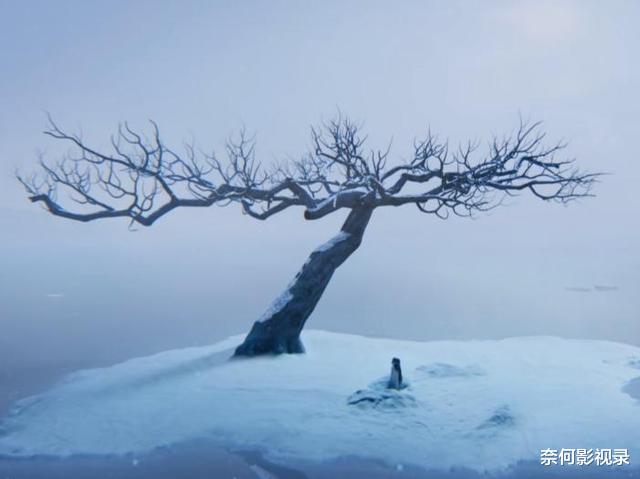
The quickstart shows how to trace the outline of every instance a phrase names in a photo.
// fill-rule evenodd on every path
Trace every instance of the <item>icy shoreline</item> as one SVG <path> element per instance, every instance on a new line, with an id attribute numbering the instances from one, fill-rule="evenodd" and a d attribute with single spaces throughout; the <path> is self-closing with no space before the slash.
<path id="1" fill-rule="evenodd" d="M 283 463 L 302 461 L 324 463 L 364 454 L 388 464 L 446 471 L 453 467 L 477 471 L 504 471 L 519 463 L 537 464 L 542 448 L 628 448 L 633 459 L 640 456 L 640 431 L 639 403 L 622 389 L 640 373 L 637 367 L 640 349 L 623 344 L 542 337 L 486 341 L 411 342 L 371 338 L 309 330 L 303 337 L 309 353 L 301 355 L 227 361 L 239 338 L 231 338 L 213 346 L 172 351 L 132 360 L 107 368 L 76 372 L 46 393 L 23 400 L 1 424 L 0 455 L 7 459 L 34 456 L 116 455 L 139 454 L 200 438 L 220 447 L 239 450 L 266 450 L 268 460 Z M 366 388 L 385 374 L 392 356 L 401 356 L 409 386 L 407 393 L 416 401 L 399 401 L 391 408 L 365 409 L 348 405 L 346 399 L 358 389 Z"/>

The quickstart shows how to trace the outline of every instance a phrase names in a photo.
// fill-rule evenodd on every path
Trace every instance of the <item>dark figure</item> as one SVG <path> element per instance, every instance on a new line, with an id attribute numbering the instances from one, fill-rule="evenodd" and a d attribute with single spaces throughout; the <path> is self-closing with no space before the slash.
<path id="1" fill-rule="evenodd" d="M 391 372 L 388 384 L 388 388 L 397 390 L 401 389 L 403 385 L 403 381 L 401 367 L 399 358 L 392 358 L 392 365 Z"/>

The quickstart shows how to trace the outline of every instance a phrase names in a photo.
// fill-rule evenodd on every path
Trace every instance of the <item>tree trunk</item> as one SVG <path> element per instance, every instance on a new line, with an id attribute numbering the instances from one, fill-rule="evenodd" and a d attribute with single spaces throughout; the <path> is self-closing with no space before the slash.
<path id="1" fill-rule="evenodd" d="M 252 356 L 264 354 L 303 353 L 304 348 L 300 339 L 300 334 L 306 321 L 313 311 L 336 269 L 360 246 L 364 232 L 372 214 L 373 208 L 366 206 L 351 210 L 338 235 L 312 252 L 304 265 L 287 288 L 271 305 L 259 320 L 254 325 L 242 344 L 236 348 L 235 356 Z"/>

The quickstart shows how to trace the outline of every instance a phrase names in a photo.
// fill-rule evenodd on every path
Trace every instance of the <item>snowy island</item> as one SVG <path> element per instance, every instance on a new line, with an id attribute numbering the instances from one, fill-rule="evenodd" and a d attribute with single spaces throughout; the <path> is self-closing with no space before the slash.
<path id="1" fill-rule="evenodd" d="M 541 448 L 624 448 L 629 451 L 632 468 L 640 458 L 640 402 L 625 388 L 640 375 L 640 348 L 606 341 L 569 340 L 552 337 L 530 337 L 495 340 L 418 342 L 370 338 L 319 331 L 303 332 L 307 354 L 229 359 L 241 337 L 233 337 L 212 346 L 176 350 L 131 360 L 107 368 L 78 371 L 45 393 L 19 401 L 0 425 L 0 457 L 119 455 L 141 453 L 202 438 L 228 450 L 260 450 L 273 462 L 293 460 L 328 461 L 346 457 L 372 458 L 394 467 L 408 465 L 429 469 L 465 468 L 477 471 L 501 471 L 521 461 L 539 461 Z M 390 361 L 393 356 L 401 358 L 406 387 L 398 391 L 385 388 Z"/>

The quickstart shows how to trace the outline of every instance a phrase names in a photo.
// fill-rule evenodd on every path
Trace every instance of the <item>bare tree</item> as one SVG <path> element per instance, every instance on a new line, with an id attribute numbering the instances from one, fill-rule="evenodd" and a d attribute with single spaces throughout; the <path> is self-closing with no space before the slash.
<path id="1" fill-rule="evenodd" d="M 374 210 L 380 207 L 414 205 L 420 212 L 446 218 L 450 215 L 468 216 L 497 207 L 505 197 L 528 191 L 544 201 L 566 202 L 589 195 L 597 174 L 581 173 L 570 160 L 556 160 L 556 154 L 566 146 L 560 142 L 547 146 L 539 123 L 521 122 L 512 135 L 490 141 L 486 152 L 480 155 L 477 143 L 468 143 L 453 149 L 429 132 L 424 139 L 414 142 L 410 160 L 390 162 L 390 149 L 368 150 L 358 124 L 341 117 L 311 130 L 311 149 L 301 159 L 265 169 L 255 158 L 254 140 L 241 131 L 237 139 L 228 140 L 224 162 L 214 154 L 199 153 L 191 143 L 179 152 L 164 145 L 156 124 L 151 121 L 151 133 L 148 137 L 122 124 L 111 140 L 111 151 L 104 152 L 87 145 L 80 136 L 66 133 L 51 120 L 45 134 L 72 145 L 71 152 L 55 163 L 40 161 L 41 171 L 29 177 L 18 176 L 34 203 L 41 203 L 53 215 L 84 222 L 105 218 L 122 217 L 146 227 L 177 207 L 202 207 L 239 203 L 246 214 L 262 221 L 288 208 L 301 207 L 306 220 L 316 220 L 342 209 L 349 211 L 340 233 L 312 252 L 291 283 L 254 325 L 244 341 L 236 350 L 236 355 L 248 356 L 272 353 L 299 353 L 304 351 L 299 335 L 336 269 L 360 246 L 364 232 Z"/>

